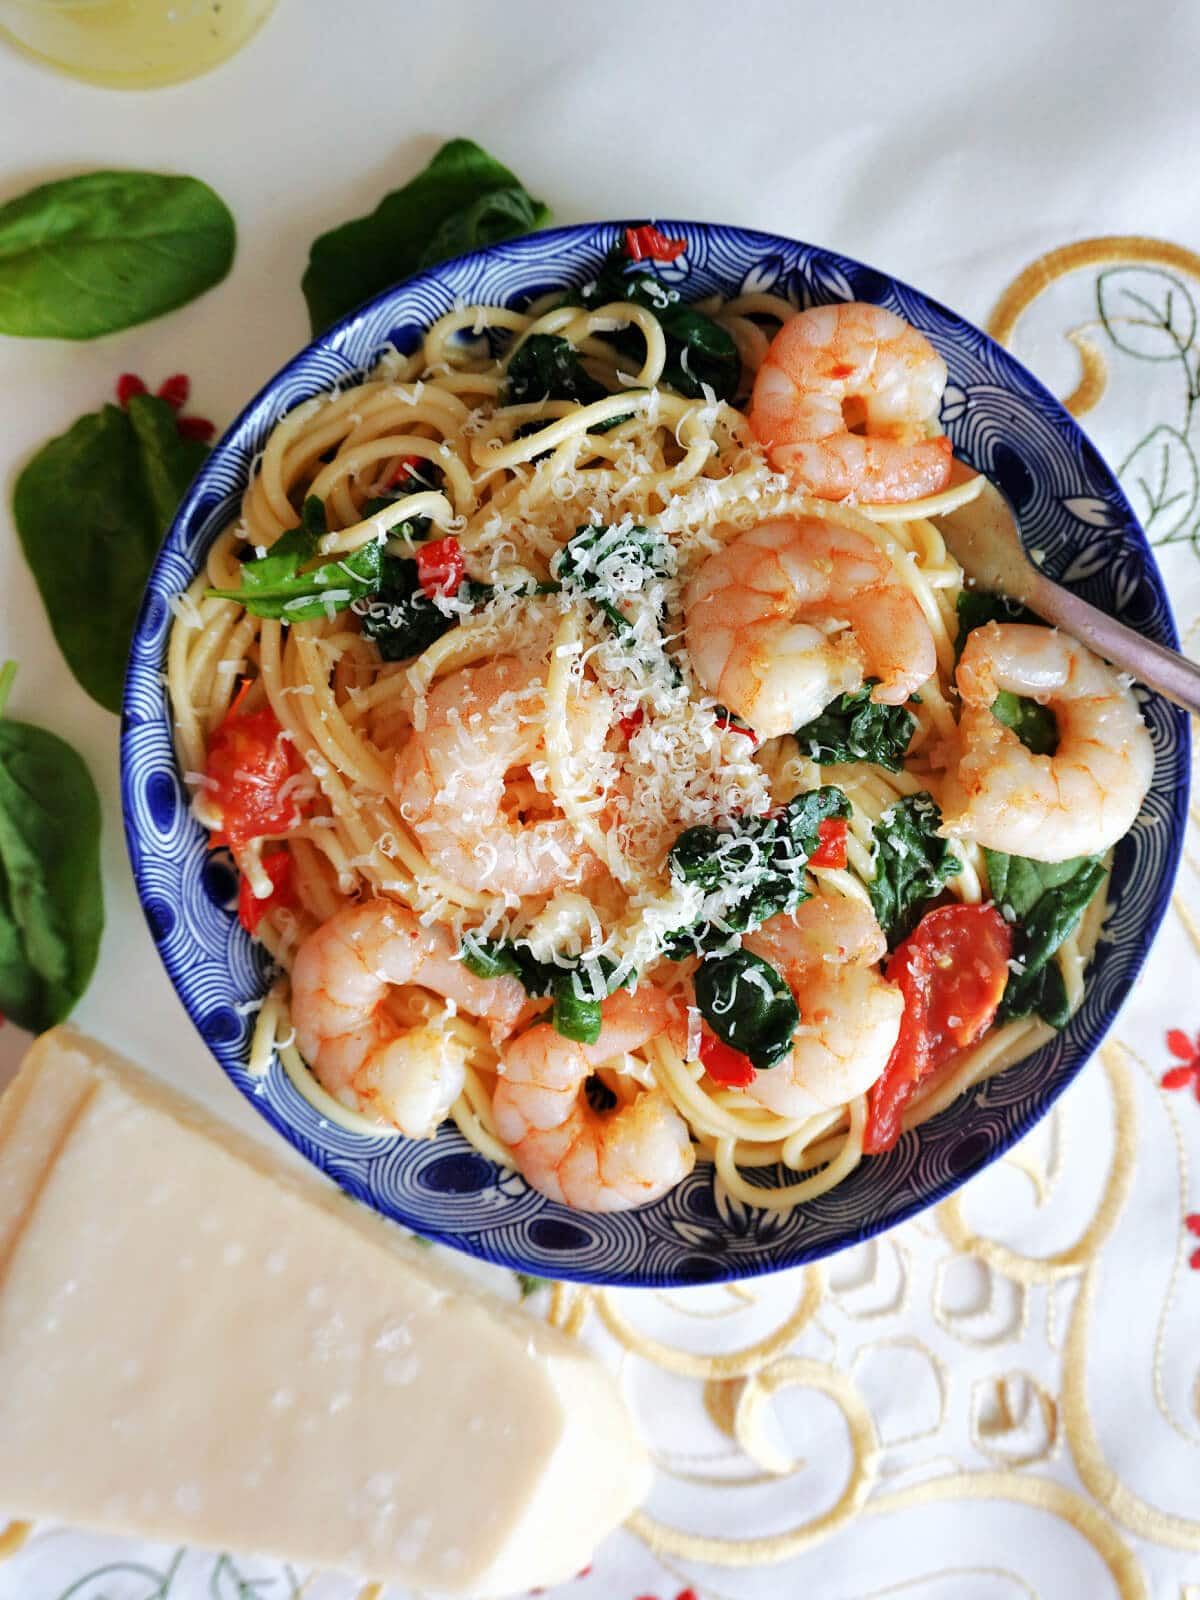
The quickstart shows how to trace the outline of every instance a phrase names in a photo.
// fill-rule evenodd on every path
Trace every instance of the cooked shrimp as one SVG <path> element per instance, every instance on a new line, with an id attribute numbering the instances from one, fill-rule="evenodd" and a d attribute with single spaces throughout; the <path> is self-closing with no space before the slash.
<path id="1" fill-rule="evenodd" d="M 428 695 L 424 728 L 412 732 L 397 761 L 395 779 L 401 814 L 414 830 L 431 863 L 470 889 L 520 896 L 548 893 L 566 884 L 577 884 L 596 872 L 598 863 L 563 817 L 522 818 L 504 813 L 507 772 L 544 758 L 544 699 L 539 667 L 508 656 L 457 671 L 438 682 Z M 567 704 L 581 742 L 600 748 L 607 726 L 598 695 L 581 690 Z"/>
<path id="2" fill-rule="evenodd" d="M 775 916 L 742 943 L 777 967 L 792 990 L 801 1016 L 790 1054 L 770 1069 L 758 1071 L 745 1093 L 781 1116 L 803 1118 L 844 1104 L 867 1091 L 884 1070 L 898 1036 L 905 1001 L 898 989 L 884 979 L 877 965 L 886 952 L 886 941 L 870 908 L 858 900 L 821 895 L 805 901 L 794 913 Z"/>
<path id="3" fill-rule="evenodd" d="M 548 1023 L 538 1023 L 503 1049 L 492 1106 L 497 1128 L 530 1185 L 549 1197 L 584 1211 L 618 1211 L 651 1203 L 676 1185 L 692 1170 L 695 1158 L 687 1126 L 661 1090 L 645 1089 L 629 1104 L 608 1114 L 596 1114 L 588 1104 L 584 1084 L 591 1071 L 608 1060 L 639 1047 L 666 1029 L 669 1019 L 668 1001 L 661 991 L 642 984 L 636 994 L 622 990 L 603 1001 L 601 1038 L 592 1046 L 562 1038 Z"/>
<path id="4" fill-rule="evenodd" d="M 902 584 L 888 556 L 864 532 L 818 519 L 764 521 L 738 536 L 703 564 L 685 590 L 685 640 L 694 670 L 704 688 L 766 739 L 792 732 L 813 718 L 838 694 L 860 687 L 866 674 L 880 679 L 871 699 L 887 704 L 901 704 L 936 671 L 935 644 L 916 597 Z"/>
<path id="5" fill-rule="evenodd" d="M 787 320 L 769 346 L 754 384 L 748 420 L 774 468 L 823 499 L 878 503 L 903 502 L 945 489 L 951 471 L 951 443 L 944 435 L 926 438 L 926 423 L 935 420 L 947 378 L 947 367 L 926 337 L 894 313 L 874 305 L 853 302 L 812 308 Z M 850 418 L 862 419 L 866 433 L 850 432 Z"/>
<path id="6" fill-rule="evenodd" d="M 963 702 L 956 756 L 943 792 L 944 835 L 972 839 L 989 848 L 1051 863 L 1104 852 L 1133 825 L 1153 776 L 1154 751 L 1132 693 L 1108 665 L 1075 640 L 1045 626 L 991 623 L 971 632 L 958 665 L 956 682 Z M 1059 741 L 1054 755 L 1035 755 L 989 709 L 999 690 L 1033 698 L 1054 711 Z"/>
<path id="7" fill-rule="evenodd" d="M 478 979 L 455 957 L 456 941 L 443 926 L 425 927 L 409 909 L 379 897 L 340 911 L 314 931 L 299 947 L 291 974 L 291 1013 L 298 1045 L 318 1081 L 339 1103 L 393 1125 L 413 1139 L 432 1136 L 463 1088 L 466 1056 L 448 1032 L 427 1024 L 409 1030 L 400 1029 L 383 1006 L 392 986 L 417 984 L 455 1002 L 473 1016 L 486 1020 L 500 1038 L 510 1031 L 526 1002 L 524 986 L 514 977 Z"/>

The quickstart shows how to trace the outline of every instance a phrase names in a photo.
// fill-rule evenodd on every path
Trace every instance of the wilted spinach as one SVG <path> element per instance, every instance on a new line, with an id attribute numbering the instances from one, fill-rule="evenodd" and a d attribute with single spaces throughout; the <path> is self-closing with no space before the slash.
<path id="1" fill-rule="evenodd" d="M 743 947 L 721 957 L 706 959 L 696 971 L 693 982 L 697 1007 L 715 1034 L 727 1045 L 747 1056 L 756 1070 L 771 1068 L 787 1053 L 801 1016 L 787 982 L 770 963 Z"/>
<path id="2" fill-rule="evenodd" d="M 382 579 L 383 546 L 375 540 L 344 556 L 312 566 L 320 541 L 327 531 L 324 504 L 312 495 L 304 503 L 301 525 L 285 531 L 263 556 L 243 564 L 239 588 L 206 590 L 208 596 L 236 600 L 252 615 L 291 622 L 325 617 L 377 592 Z"/>
<path id="3" fill-rule="evenodd" d="M 915 927 L 924 907 L 962 867 L 948 841 L 936 833 L 942 822 L 941 812 L 929 792 L 922 791 L 904 798 L 883 812 L 874 830 L 873 848 L 875 875 L 868 888 L 876 916 L 892 947 L 902 940 Z"/>
<path id="4" fill-rule="evenodd" d="M 876 704 L 870 699 L 872 687 L 878 680 L 871 679 L 858 690 L 840 695 L 815 718 L 796 731 L 794 736 L 802 753 L 822 764 L 868 761 L 894 772 L 899 770 L 916 726 L 916 717 L 903 705 Z"/>
<path id="5" fill-rule="evenodd" d="M 1098 857 L 1088 856 L 1051 864 L 984 849 L 992 897 L 1005 915 L 1017 925 L 1013 954 L 1021 969 L 1011 972 L 998 1012 L 1002 1021 L 1034 1012 L 1053 1027 L 1062 1028 L 1070 1015 L 1060 967 L 1052 958 L 1075 929 L 1083 913 L 1105 880 L 1105 869 Z"/>
<path id="6" fill-rule="evenodd" d="M 990 708 L 996 719 L 1016 733 L 1021 742 L 1035 754 L 1053 755 L 1058 747 L 1057 725 L 1053 711 L 1030 698 L 999 690 Z M 963 589 L 957 600 L 959 630 L 956 645 L 956 661 L 960 656 L 970 633 L 992 621 L 1041 624 L 1041 619 L 1021 604 L 999 594 L 977 589 Z"/>

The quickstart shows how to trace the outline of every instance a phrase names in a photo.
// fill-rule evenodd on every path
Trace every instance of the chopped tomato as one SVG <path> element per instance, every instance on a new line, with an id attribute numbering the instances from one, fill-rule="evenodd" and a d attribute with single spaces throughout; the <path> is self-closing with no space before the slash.
<path id="1" fill-rule="evenodd" d="M 280 906 L 291 906 L 294 902 L 292 882 L 292 857 L 285 849 L 263 857 L 262 865 L 273 886 L 270 896 L 259 898 L 255 895 L 247 878 L 243 876 L 239 884 L 238 915 L 240 923 L 247 932 L 253 934 L 265 912 Z"/>
<path id="2" fill-rule="evenodd" d="M 627 228 L 625 232 L 627 253 L 634 260 L 649 259 L 667 263 L 675 261 L 686 250 L 686 239 L 667 239 L 655 226 L 647 224 L 636 228 Z"/>
<path id="3" fill-rule="evenodd" d="M 206 764 L 209 795 L 222 814 L 221 839 L 235 849 L 258 837 L 285 832 L 299 822 L 300 809 L 284 785 L 303 768 L 293 744 L 285 738 L 283 730 L 269 705 L 249 714 L 238 710 L 248 688 L 244 685 L 226 716 L 211 737 Z"/>
<path id="4" fill-rule="evenodd" d="M 819 847 L 809 858 L 809 865 L 815 867 L 843 869 L 848 865 L 848 822 L 841 818 L 831 818 L 820 821 L 818 828 Z"/>
<path id="5" fill-rule="evenodd" d="M 386 481 L 388 487 L 392 487 L 402 482 L 408 477 L 417 475 L 424 462 L 424 458 L 417 454 L 411 454 L 399 458 L 394 465 Z"/>
<path id="6" fill-rule="evenodd" d="M 885 1070 L 870 1092 L 863 1150 L 873 1154 L 890 1149 L 899 1139 L 903 1110 L 922 1080 L 980 1037 L 992 1023 L 1007 982 L 1012 948 L 1012 930 L 994 906 L 952 904 L 928 911 L 912 934 L 899 945 L 887 963 L 886 978 L 899 987 L 906 1001 L 899 1036 Z"/>
<path id="7" fill-rule="evenodd" d="M 747 1056 L 728 1045 L 706 1029 L 702 1034 L 699 1052 L 700 1060 L 709 1076 L 716 1082 L 726 1087 L 744 1088 L 754 1081 L 755 1069 Z"/>
<path id="8" fill-rule="evenodd" d="M 627 742 L 639 728 L 643 725 L 645 718 L 644 710 L 638 706 L 634 711 L 619 719 L 618 725 Z"/>
<path id="9" fill-rule="evenodd" d="M 426 596 L 432 599 L 438 594 L 455 595 L 465 575 L 463 554 L 458 540 L 453 535 L 418 546 L 416 553 L 419 583 Z"/>

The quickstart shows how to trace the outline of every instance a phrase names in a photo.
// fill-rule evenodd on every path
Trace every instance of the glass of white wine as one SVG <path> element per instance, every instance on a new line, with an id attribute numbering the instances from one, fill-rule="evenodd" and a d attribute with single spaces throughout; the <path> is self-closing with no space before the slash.
<path id="1" fill-rule="evenodd" d="M 40 61 L 87 81 L 114 87 L 143 88 L 176 82 L 199 75 L 225 61 L 257 31 L 274 7 L 276 0 L 0 0 L 0 34 Z"/>

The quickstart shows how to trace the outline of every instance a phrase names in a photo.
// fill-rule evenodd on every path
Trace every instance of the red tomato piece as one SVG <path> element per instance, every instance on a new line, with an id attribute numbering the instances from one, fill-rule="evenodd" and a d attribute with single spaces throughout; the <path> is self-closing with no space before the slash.
<path id="1" fill-rule="evenodd" d="M 265 912 L 280 906 L 291 906 L 294 902 L 292 882 L 292 857 L 288 851 L 278 851 L 263 858 L 263 867 L 273 886 L 271 895 L 259 899 L 253 892 L 246 876 L 240 879 L 238 899 L 238 915 L 240 923 L 248 933 L 254 934 Z"/>
<path id="2" fill-rule="evenodd" d="M 235 710 L 245 689 L 212 736 L 207 754 L 206 775 L 212 781 L 208 792 L 222 814 L 221 838 L 236 850 L 256 837 L 286 832 L 299 822 L 300 810 L 292 796 L 282 792 L 289 779 L 302 769 L 300 759 L 269 706 L 247 714 Z"/>
<path id="3" fill-rule="evenodd" d="M 633 712 L 619 719 L 618 725 L 627 742 L 643 724 L 645 719 L 643 708 L 638 707 Z"/>
<path id="4" fill-rule="evenodd" d="M 883 1074 L 870 1091 L 863 1150 L 873 1154 L 890 1149 L 900 1137 L 902 1113 L 921 1081 L 961 1050 L 978 1040 L 992 1023 L 1008 979 L 1012 944 L 1012 929 L 994 906 L 953 904 L 928 912 L 911 935 L 898 946 L 888 962 L 886 977 L 901 989 L 905 1002 L 899 1037 Z"/>
<path id="5" fill-rule="evenodd" d="M 157 391 L 157 397 L 161 399 L 173 409 L 179 411 L 186 402 L 190 393 L 190 380 L 186 374 L 178 373 L 165 379 Z"/>
<path id="6" fill-rule="evenodd" d="M 820 821 L 818 830 L 820 842 L 818 848 L 809 858 L 809 866 L 837 869 L 845 869 L 848 859 L 848 823 L 846 819 L 831 818 Z"/>
<path id="7" fill-rule="evenodd" d="M 649 259 L 667 263 L 675 261 L 686 250 L 686 239 L 667 239 L 653 224 L 626 229 L 626 250 L 633 260 Z"/>
<path id="8" fill-rule="evenodd" d="M 431 599 L 438 593 L 455 595 L 465 575 L 463 554 L 459 542 L 453 535 L 420 545 L 417 549 L 418 580 L 423 591 Z"/>
<path id="9" fill-rule="evenodd" d="M 702 1034 L 699 1053 L 701 1062 L 709 1076 L 716 1082 L 726 1087 L 745 1088 L 755 1079 L 755 1069 L 747 1056 L 728 1045 L 706 1029 Z"/>

